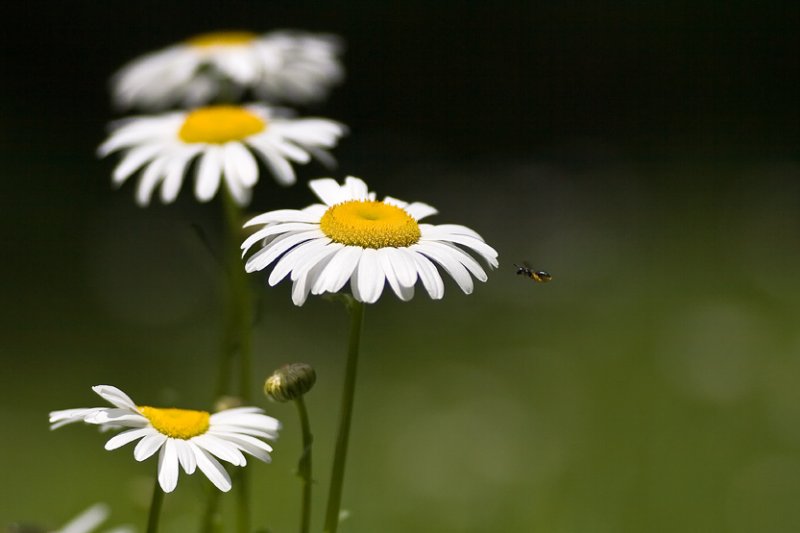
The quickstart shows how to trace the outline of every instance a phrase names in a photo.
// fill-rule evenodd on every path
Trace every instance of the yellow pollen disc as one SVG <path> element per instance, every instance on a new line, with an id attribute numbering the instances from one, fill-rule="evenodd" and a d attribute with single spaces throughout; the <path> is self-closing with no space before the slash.
<path id="1" fill-rule="evenodd" d="M 228 31 L 226 32 L 213 32 L 201 34 L 188 39 L 186 42 L 191 46 L 201 48 L 205 48 L 217 46 L 235 46 L 249 43 L 257 39 L 258 35 L 252 32 L 240 31 Z"/>
<path id="2" fill-rule="evenodd" d="M 334 241 L 342 244 L 377 249 L 387 247 L 406 247 L 418 242 L 421 234 L 417 221 L 400 207 L 381 202 L 353 200 L 341 203 L 331 207 L 325 212 L 320 221 L 320 229 Z"/>
<path id="3" fill-rule="evenodd" d="M 221 105 L 198 108 L 188 114 L 178 134 L 180 139 L 187 143 L 198 143 L 221 144 L 232 141 L 241 141 L 249 136 L 260 132 L 266 129 L 268 123 L 262 118 L 242 107 Z"/>
<path id="4" fill-rule="evenodd" d="M 139 406 L 139 412 L 148 419 L 153 427 L 161 433 L 169 437 L 187 440 L 193 437 L 204 434 L 208 430 L 210 422 L 210 413 L 203 411 L 188 410 L 173 408 L 158 408 L 146 406 Z"/>

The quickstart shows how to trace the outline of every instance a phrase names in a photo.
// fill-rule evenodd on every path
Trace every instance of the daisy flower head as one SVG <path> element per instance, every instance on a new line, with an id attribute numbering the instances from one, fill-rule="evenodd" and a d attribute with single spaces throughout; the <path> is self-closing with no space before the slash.
<path id="1" fill-rule="evenodd" d="M 138 406 L 123 392 L 114 386 L 100 385 L 93 387 L 94 391 L 115 407 L 78 408 L 50 412 L 49 419 L 52 430 L 71 423 L 82 422 L 100 426 L 105 430 L 124 429 L 105 443 L 105 450 L 113 450 L 138 440 L 133 457 L 140 462 L 159 452 L 158 480 L 163 492 L 171 492 L 177 487 L 180 466 L 188 476 L 199 468 L 218 489 L 225 491 L 231 490 L 231 479 L 217 458 L 236 466 L 246 466 L 245 452 L 265 462 L 269 462 L 272 449 L 263 439 L 276 440 L 280 426 L 279 421 L 264 414 L 261 409 L 254 407 L 241 407 L 220 411 L 212 414 L 204 411 Z"/>
<path id="2" fill-rule="evenodd" d="M 197 35 L 182 42 L 143 56 L 124 66 L 112 79 L 112 90 L 115 103 L 121 109 L 136 107 L 147 110 L 159 110 L 178 104 L 184 107 L 192 107 L 212 102 L 222 97 L 237 97 L 248 89 L 260 100 L 301 104 L 321 100 L 326 97 L 331 87 L 343 80 L 343 68 L 339 59 L 342 48 L 340 39 L 333 35 L 308 33 L 284 30 L 261 34 L 243 31 L 225 31 Z"/>
<path id="3" fill-rule="evenodd" d="M 362 180 L 348 176 L 341 185 L 331 178 L 312 180 L 309 185 L 322 202 L 300 210 L 287 209 L 268 212 L 250 219 L 244 226 L 265 225 L 250 236 L 241 246 L 245 255 L 254 247 L 260 248 L 248 258 L 245 268 L 249 272 L 262 270 L 275 263 L 267 282 L 273 286 L 287 276 L 293 281 L 292 298 L 296 305 L 302 305 L 310 294 L 336 293 L 349 283 L 353 297 L 360 302 L 373 303 L 380 298 L 386 282 L 401 300 L 408 301 L 413 297 L 415 283 L 420 280 L 432 299 L 441 299 L 444 293 L 444 284 L 437 266 L 447 272 L 467 295 L 473 291 L 473 278 L 486 282 L 487 276 L 483 268 L 468 252 L 476 253 L 492 268 L 498 267 L 497 252 L 483 241 L 480 235 L 465 226 L 452 224 L 436 225 L 418 223 L 421 219 L 437 213 L 435 208 L 420 202 L 409 203 L 387 196 L 380 202 Z"/>
<path id="4" fill-rule="evenodd" d="M 114 152 L 122 152 L 122 158 L 113 171 L 112 184 L 120 186 L 141 169 L 135 200 L 141 206 L 148 205 L 156 188 L 160 186 L 160 199 L 165 203 L 172 203 L 177 196 L 187 172 L 193 161 L 197 160 L 194 178 L 194 194 L 202 203 L 214 197 L 222 182 L 240 207 L 249 203 L 253 187 L 259 179 L 258 156 L 280 184 L 291 185 L 297 180 L 292 163 L 305 164 L 313 157 L 331 165 L 333 158 L 326 150 L 334 147 L 347 129 L 340 123 L 321 118 L 294 118 L 283 116 L 276 110 L 262 105 L 212 106 L 152 116 L 135 117 L 119 122 L 98 150 L 98 156 L 104 157 Z"/>

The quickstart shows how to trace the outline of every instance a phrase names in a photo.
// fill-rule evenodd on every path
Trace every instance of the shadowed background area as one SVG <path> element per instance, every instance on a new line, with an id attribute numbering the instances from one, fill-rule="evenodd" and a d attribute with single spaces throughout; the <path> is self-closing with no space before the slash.
<path id="1" fill-rule="evenodd" d="M 103 404 L 89 386 L 114 383 L 143 403 L 209 408 L 221 331 L 219 271 L 191 227 L 199 223 L 217 244 L 221 220 L 218 204 L 197 205 L 186 186 L 174 206 L 135 207 L 132 183 L 112 192 L 109 177 L 116 158 L 100 161 L 93 155 L 115 113 L 109 104 L 108 77 L 127 60 L 196 34 L 219 29 L 300 29 L 336 33 L 345 39 L 347 80 L 325 102 L 300 111 L 343 121 L 352 131 L 335 151 L 339 170 L 312 164 L 300 169 L 300 184 L 286 190 L 263 176 L 251 208 L 303 207 L 314 200 L 304 182 L 323 175 L 363 177 L 376 192 L 438 207 L 434 223 L 460 223 L 478 230 L 500 253 L 501 267 L 469 297 L 447 282 L 444 300 L 432 303 L 420 288 L 413 302 L 402 304 L 389 294 L 368 308 L 343 506 L 351 512 L 341 531 L 390 533 L 414 531 L 583 533 L 706 531 L 782 533 L 800 531 L 800 334 L 800 150 L 800 6 L 787 2 L 670 2 L 650 5 L 628 2 L 427 3 L 414 0 L 400 3 L 230 2 L 157 3 L 31 2 L 6 5 L 0 100 L 3 273 L 0 472 L 0 526 L 19 521 L 55 527 L 97 500 L 112 504 L 114 523 L 143 524 L 156 462 L 135 463 L 130 449 L 104 452 L 104 437 L 87 428 L 47 429 L 46 414 L 53 409 Z M 291 304 L 288 285 L 265 288 L 265 275 L 251 276 L 261 310 L 255 338 L 257 376 L 299 359 L 314 364 L 320 378 L 308 401 L 315 437 L 315 530 L 321 526 L 345 352 L 347 318 L 340 306 L 313 298 L 300 309 Z M 300 487 L 293 473 L 300 450 L 294 408 L 261 403 L 285 425 L 272 465 L 254 464 L 257 525 L 278 532 L 295 531 Z M 177 492 L 166 499 L 162 531 L 194 531 L 209 483 L 198 475 L 181 478 Z M 526 260 L 553 273 L 554 282 L 541 286 L 515 275 L 512 263 Z"/>

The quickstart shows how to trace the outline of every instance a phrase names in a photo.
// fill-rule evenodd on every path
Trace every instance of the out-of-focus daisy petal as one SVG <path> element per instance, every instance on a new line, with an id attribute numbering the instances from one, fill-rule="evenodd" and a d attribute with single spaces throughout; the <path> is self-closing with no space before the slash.
<path id="1" fill-rule="evenodd" d="M 179 103 L 188 108 L 204 104 L 218 97 L 224 88 L 237 94 L 251 89 L 261 100 L 290 102 L 303 104 L 323 99 L 332 87 L 343 79 L 343 68 L 339 57 L 342 47 L 338 38 L 330 35 L 283 31 L 277 31 L 260 35 L 248 32 L 235 31 L 203 34 L 136 59 L 123 67 L 112 79 L 114 101 L 121 108 L 137 107 L 156 111 Z"/>
<path id="2" fill-rule="evenodd" d="M 238 205 L 247 205 L 252 197 L 252 189 L 259 180 L 258 158 L 262 159 L 277 182 L 289 186 L 297 180 L 293 164 L 307 164 L 317 151 L 333 147 L 347 130 L 341 124 L 325 119 L 306 120 L 283 116 L 275 109 L 263 105 L 254 104 L 242 106 L 220 105 L 147 117 L 135 117 L 120 123 L 98 150 L 100 156 L 121 150 L 121 160 L 112 173 L 112 183 L 118 187 L 136 173 L 141 172 L 136 191 L 137 204 L 147 206 L 156 189 L 160 187 L 160 199 L 167 204 L 175 200 L 193 160 L 197 157 L 194 188 L 195 197 L 202 202 L 208 201 L 216 195 L 223 183 Z"/>

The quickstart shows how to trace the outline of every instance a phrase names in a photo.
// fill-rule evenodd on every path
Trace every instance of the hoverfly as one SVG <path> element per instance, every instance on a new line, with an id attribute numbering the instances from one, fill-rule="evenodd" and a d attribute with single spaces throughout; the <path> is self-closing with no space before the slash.
<path id="1" fill-rule="evenodd" d="M 529 278 L 538 283 L 544 283 L 548 282 L 552 279 L 552 275 L 545 271 L 532 269 L 528 263 L 524 261 L 523 266 L 515 264 L 513 265 L 517 268 L 516 273 L 518 275 L 523 275 Z"/>

